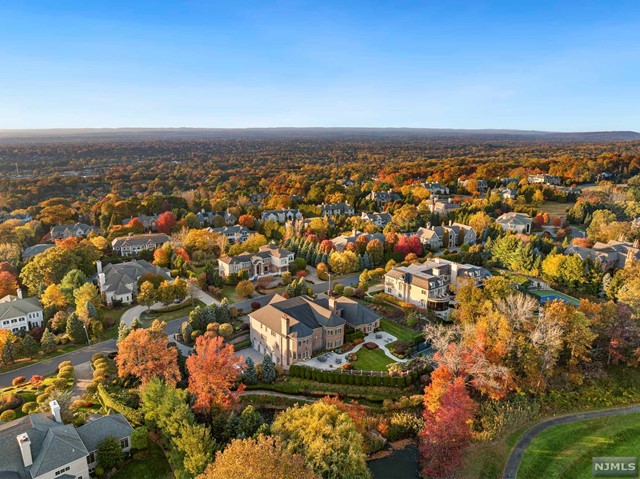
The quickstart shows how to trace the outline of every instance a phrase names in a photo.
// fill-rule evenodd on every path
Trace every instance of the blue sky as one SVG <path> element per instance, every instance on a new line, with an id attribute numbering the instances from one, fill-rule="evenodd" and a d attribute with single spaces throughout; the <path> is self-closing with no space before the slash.
<path id="1" fill-rule="evenodd" d="M 370 126 L 464 128 L 511 128 L 568 131 L 603 130 L 640 130 L 640 1 L 492 1 L 403 0 L 275 1 L 116 1 L 14 0 L 0 4 L 0 128 L 113 127 L 172 127 Z"/>

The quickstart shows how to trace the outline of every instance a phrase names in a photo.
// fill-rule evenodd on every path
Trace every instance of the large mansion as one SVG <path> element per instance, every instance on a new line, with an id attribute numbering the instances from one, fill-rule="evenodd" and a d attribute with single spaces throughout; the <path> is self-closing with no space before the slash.
<path id="1" fill-rule="evenodd" d="M 319 351 L 339 348 L 344 342 L 345 326 L 362 331 L 366 334 L 374 331 L 380 325 L 380 316 L 357 302 L 345 297 L 334 298 L 321 295 L 317 300 L 307 296 L 301 296 L 287 299 L 277 294 L 269 304 L 249 314 L 250 326 L 250 336 L 252 347 L 263 354 L 269 354 L 275 363 L 286 368 L 299 361 L 311 358 L 313 354 Z"/>
<path id="2" fill-rule="evenodd" d="M 285 249 L 279 248 L 273 244 L 269 244 L 260 247 L 258 253 L 252 253 L 246 252 L 234 257 L 224 256 L 218 259 L 219 269 L 220 276 L 227 277 L 231 274 L 236 274 L 243 270 L 247 270 L 249 274 L 249 279 L 255 279 L 266 276 L 277 276 L 289 270 L 289 266 L 294 260 L 294 253 Z"/>
<path id="3" fill-rule="evenodd" d="M 484 279 L 491 274 L 483 268 L 468 264 L 460 264 L 439 258 L 435 258 L 424 263 L 414 263 L 408 266 L 402 266 L 391 269 L 385 276 L 385 292 L 404 301 L 411 303 L 421 308 L 428 309 L 444 316 L 448 315 L 452 298 L 451 290 L 470 282 L 480 286 Z"/>
<path id="4" fill-rule="evenodd" d="M 154 234 L 148 234 L 132 235 L 116 238 L 112 242 L 112 248 L 115 253 L 121 256 L 126 256 L 139 255 L 141 252 L 146 250 L 153 251 L 165 243 L 170 241 L 170 237 L 163 233 L 156 233 Z"/>

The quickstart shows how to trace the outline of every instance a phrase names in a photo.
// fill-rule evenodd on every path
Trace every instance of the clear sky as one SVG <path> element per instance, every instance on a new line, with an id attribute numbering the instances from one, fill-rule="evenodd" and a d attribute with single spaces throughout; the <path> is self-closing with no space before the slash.
<path id="1" fill-rule="evenodd" d="M 278 1 L 47 0 L 14 0 L 0 2 L 0 128 L 113 127 L 170 127 L 373 126 L 463 128 L 511 128 L 568 131 L 640 129 L 640 2 L 611 0 L 535 1 L 368 0 Z"/>

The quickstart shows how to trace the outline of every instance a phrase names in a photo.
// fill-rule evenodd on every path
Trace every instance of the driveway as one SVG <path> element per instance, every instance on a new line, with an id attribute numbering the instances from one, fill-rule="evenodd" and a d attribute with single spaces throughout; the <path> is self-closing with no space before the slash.
<path id="1" fill-rule="evenodd" d="M 262 364 L 264 357 L 264 355 L 260 353 L 252 347 L 249 347 L 235 352 L 234 354 L 237 356 L 241 356 L 245 359 L 250 356 L 255 365 Z"/>
<path id="2" fill-rule="evenodd" d="M 125 311 L 122 315 L 120 321 L 126 325 L 126 326 L 130 327 L 132 323 L 134 318 L 140 318 L 141 314 L 147 310 L 146 306 L 137 305 L 130 308 Z"/>
<path id="3" fill-rule="evenodd" d="M 505 466 L 502 477 L 504 479 L 516 479 L 518 469 L 526 449 L 536 437 L 542 432 L 554 426 L 589 419 L 614 416 L 622 414 L 627 414 L 640 412 L 640 404 L 631 406 L 572 414 L 549 419 L 537 424 L 525 432 L 519 440 L 512 451 Z"/>
<path id="4" fill-rule="evenodd" d="M 193 297 L 201 301 L 206 305 L 214 304 L 219 306 L 221 303 L 212 296 L 203 290 L 199 288 L 194 288 L 192 294 Z"/>

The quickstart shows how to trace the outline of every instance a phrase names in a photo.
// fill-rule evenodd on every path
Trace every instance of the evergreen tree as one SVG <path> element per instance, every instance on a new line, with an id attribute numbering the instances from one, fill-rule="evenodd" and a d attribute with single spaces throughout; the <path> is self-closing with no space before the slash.
<path id="1" fill-rule="evenodd" d="M 25 357 L 30 358 L 34 357 L 37 353 L 39 349 L 39 345 L 31 335 L 27 333 L 23 340 L 23 353 Z"/>
<path id="2" fill-rule="evenodd" d="M 257 383 L 257 376 L 253 360 L 248 356 L 245 361 L 247 367 L 243 373 L 243 377 L 244 383 L 248 385 L 252 385 Z"/>
<path id="3" fill-rule="evenodd" d="M 134 317 L 131 324 L 130 329 L 133 330 L 139 329 L 141 326 L 140 322 L 138 317 Z"/>
<path id="4" fill-rule="evenodd" d="M 41 339 L 41 347 L 42 351 L 46 354 L 54 352 L 57 348 L 56 339 L 54 334 L 47 328 L 46 328 Z"/>
<path id="5" fill-rule="evenodd" d="M 181 328 L 181 332 L 183 339 L 185 343 L 190 344 L 191 342 L 191 335 L 193 331 L 193 329 L 190 323 L 186 321 L 182 323 Z"/>
<path id="6" fill-rule="evenodd" d="M 96 309 L 93 303 L 89 301 L 86 302 L 86 307 L 89 319 L 97 319 L 98 314 Z"/>
<path id="7" fill-rule="evenodd" d="M 218 322 L 222 324 L 230 322 L 230 315 L 228 299 L 224 298 L 221 302 L 220 306 L 218 309 Z"/>
<path id="8" fill-rule="evenodd" d="M 20 348 L 18 342 L 19 338 L 11 336 L 5 341 L 4 346 L 1 352 L 2 361 L 4 365 L 11 364 L 17 360 L 19 356 L 19 350 Z"/>
<path id="9" fill-rule="evenodd" d="M 69 338 L 73 343 L 78 344 L 86 343 L 87 341 L 84 325 L 75 312 L 69 316 L 67 323 L 66 333 Z"/>
<path id="10" fill-rule="evenodd" d="M 131 330 L 125 323 L 121 321 L 118 327 L 118 334 L 116 344 L 120 343 L 120 342 L 126 338 L 131 331 Z"/>
<path id="11" fill-rule="evenodd" d="M 262 383 L 270 384 L 274 382 L 276 377 L 276 373 L 274 364 L 270 355 L 265 354 L 263 361 L 262 368 Z"/>

